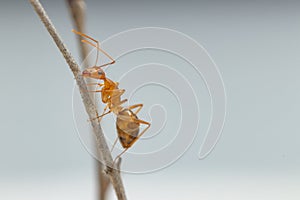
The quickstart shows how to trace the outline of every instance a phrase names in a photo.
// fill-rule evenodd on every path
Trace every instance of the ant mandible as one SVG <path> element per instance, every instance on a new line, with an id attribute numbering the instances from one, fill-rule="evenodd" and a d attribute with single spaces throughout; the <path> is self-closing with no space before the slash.
<path id="1" fill-rule="evenodd" d="M 143 108 L 143 104 L 137 104 L 126 107 L 121 106 L 127 101 L 127 99 L 121 100 L 121 96 L 125 93 L 125 89 L 119 89 L 118 87 L 119 83 L 107 78 L 105 73 L 102 69 L 103 67 L 114 64 L 115 61 L 109 54 L 99 47 L 99 42 L 93 38 L 83 33 L 73 30 L 71 31 L 87 39 L 80 40 L 84 43 L 86 43 L 96 48 L 97 50 L 97 55 L 95 65 L 86 69 L 82 72 L 82 76 L 86 78 L 90 78 L 99 80 L 103 80 L 103 83 L 92 83 L 88 85 L 97 85 L 102 88 L 100 90 L 90 91 L 93 92 L 100 92 L 102 101 L 106 105 L 104 109 L 102 114 L 94 119 L 102 120 L 102 117 L 112 112 L 116 115 L 116 127 L 118 136 L 114 142 L 111 151 L 112 151 L 117 142 L 118 138 L 124 150 L 115 158 L 114 162 L 132 146 L 150 127 L 150 123 L 142 120 L 137 117 L 138 112 Z M 106 56 L 112 61 L 97 67 L 99 52 L 103 53 Z M 143 124 L 147 126 L 144 130 L 140 132 L 140 125 Z M 134 112 L 133 109 L 138 109 Z M 95 43 L 89 42 L 91 41 Z"/>

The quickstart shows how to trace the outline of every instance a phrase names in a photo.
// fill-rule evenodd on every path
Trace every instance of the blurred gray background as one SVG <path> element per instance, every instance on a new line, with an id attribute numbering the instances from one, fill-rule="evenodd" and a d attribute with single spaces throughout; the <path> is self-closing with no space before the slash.
<path id="1" fill-rule="evenodd" d="M 227 1 L 110 1 L 104 2 L 92 0 L 86 2 L 88 10 L 87 23 L 87 32 L 101 40 L 117 33 L 132 28 L 148 26 L 156 26 L 178 30 L 190 36 L 204 46 L 219 67 L 226 89 L 228 101 L 226 122 L 221 139 L 210 156 L 203 160 L 198 160 L 197 156 L 203 136 L 199 136 L 185 155 L 170 167 L 154 173 L 140 175 L 124 174 L 124 180 L 129 199 L 290 199 L 299 199 L 300 173 L 300 132 L 299 123 L 300 103 L 299 54 L 300 48 L 299 1 Z M 1 36 L 1 86 L 0 167 L 0 199 L 95 199 L 95 172 L 93 160 L 81 143 L 75 129 L 72 113 L 72 93 L 74 80 L 61 54 L 27 1 L 2 1 L 0 8 Z M 75 57 L 79 58 L 76 39 L 70 31 L 72 27 L 70 16 L 64 1 L 41 1 L 63 39 Z M 113 193 L 110 198 L 115 198 Z"/>

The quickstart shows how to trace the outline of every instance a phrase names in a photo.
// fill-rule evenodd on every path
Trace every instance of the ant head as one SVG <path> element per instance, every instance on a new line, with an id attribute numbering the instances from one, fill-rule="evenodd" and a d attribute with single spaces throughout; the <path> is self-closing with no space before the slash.
<path id="1" fill-rule="evenodd" d="M 95 67 L 90 67 L 86 69 L 82 72 L 82 76 L 85 77 L 87 77 L 95 79 L 104 79 L 105 77 L 105 72 L 100 68 L 102 67 L 93 66 Z"/>

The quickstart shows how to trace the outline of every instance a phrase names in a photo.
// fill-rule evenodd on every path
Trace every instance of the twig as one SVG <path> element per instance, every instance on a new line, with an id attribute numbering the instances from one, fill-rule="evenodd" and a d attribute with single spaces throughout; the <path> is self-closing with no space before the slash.
<path id="1" fill-rule="evenodd" d="M 81 32 L 85 33 L 85 23 L 86 19 L 85 15 L 86 11 L 86 5 L 84 0 L 67 0 L 67 2 L 73 23 L 76 28 L 79 32 Z M 95 165 L 97 176 L 97 188 L 99 188 L 97 191 L 97 199 L 101 200 L 105 200 L 106 198 L 106 194 L 107 194 L 110 183 L 109 179 L 105 173 L 103 173 L 103 171 L 104 167 L 102 163 L 95 159 Z M 80 36 L 76 36 L 80 50 L 81 56 L 81 60 L 84 61 L 87 57 L 89 52 L 88 49 L 87 45 L 84 45 L 81 41 L 82 38 Z M 84 64 L 84 68 L 89 66 L 89 60 L 85 60 Z"/>
<path id="2" fill-rule="evenodd" d="M 71 13 L 74 25 L 79 32 L 85 33 L 85 15 L 86 5 L 84 0 L 67 0 L 68 5 L 70 12 Z M 88 47 L 87 45 L 83 45 L 83 44 L 81 41 L 81 37 L 79 36 L 77 36 L 78 42 L 78 44 L 80 48 L 81 56 L 82 60 L 86 58 L 87 58 L 89 52 Z M 89 66 L 88 63 L 85 65 Z"/>
<path id="3" fill-rule="evenodd" d="M 113 161 L 100 125 L 98 120 L 91 120 L 97 117 L 97 112 L 96 108 L 87 92 L 87 87 L 83 78 L 80 74 L 80 70 L 78 65 L 73 58 L 63 42 L 60 37 L 49 18 L 44 9 L 38 0 L 29 0 L 38 15 L 48 31 L 67 62 L 74 76 L 80 91 L 81 96 L 87 113 L 88 113 L 96 140 L 97 145 L 97 149 L 99 152 L 100 158 L 103 163 L 106 167 L 106 171 L 114 188 L 114 189 L 119 200 L 126 200 L 125 190 L 122 181 L 119 171 L 111 167 L 113 162 Z"/>

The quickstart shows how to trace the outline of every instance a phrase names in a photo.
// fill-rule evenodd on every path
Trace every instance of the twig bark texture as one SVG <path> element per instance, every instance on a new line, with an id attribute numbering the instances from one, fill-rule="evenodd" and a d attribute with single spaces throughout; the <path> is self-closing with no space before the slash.
<path id="1" fill-rule="evenodd" d="M 50 34 L 68 64 L 75 78 L 77 84 L 79 88 L 82 99 L 87 113 L 88 113 L 96 140 L 97 148 L 99 152 L 100 158 L 107 169 L 106 170 L 117 196 L 119 200 L 126 200 L 125 192 L 121 177 L 119 171 L 111 168 L 113 161 L 99 122 L 96 120 L 91 120 L 97 117 L 97 110 L 88 93 L 87 92 L 87 87 L 85 82 L 83 78 L 80 73 L 80 70 L 78 65 L 73 58 L 63 42 L 41 4 L 38 0 L 29 0 L 41 20 Z"/>
<path id="2" fill-rule="evenodd" d="M 85 21 L 86 5 L 84 0 L 67 0 L 67 2 L 73 21 L 73 23 L 77 31 L 84 33 L 86 32 L 85 29 Z M 83 44 L 81 41 L 82 38 L 79 36 L 77 36 L 81 54 L 82 60 L 82 61 L 86 58 L 87 58 L 89 52 L 88 47 L 87 45 L 83 45 Z M 89 66 L 88 63 L 87 66 Z"/>
<path id="3" fill-rule="evenodd" d="M 71 16 L 71 18 L 75 27 L 77 31 L 84 33 L 86 32 L 85 28 L 86 22 L 86 5 L 85 0 L 66 0 Z M 97 199 L 100 200 L 105 200 L 108 192 L 109 184 L 110 186 L 110 181 L 106 174 L 102 171 L 105 167 L 102 163 L 97 160 L 95 160 L 95 165 L 97 177 L 96 176 L 97 184 Z M 88 46 L 81 42 L 82 38 L 79 36 L 77 36 L 77 39 L 80 50 L 81 56 L 81 61 L 86 61 L 83 63 L 85 68 L 90 66 L 89 63 L 90 63 L 87 57 L 89 53 L 89 51 Z"/>

